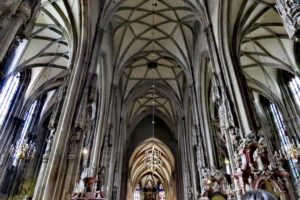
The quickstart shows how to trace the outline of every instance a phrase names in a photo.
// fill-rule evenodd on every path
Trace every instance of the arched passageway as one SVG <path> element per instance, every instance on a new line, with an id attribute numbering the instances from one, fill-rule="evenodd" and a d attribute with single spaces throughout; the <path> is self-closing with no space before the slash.
<path id="1" fill-rule="evenodd" d="M 165 200 L 175 200 L 176 198 L 174 187 L 176 182 L 173 175 L 175 162 L 174 157 L 171 151 L 166 144 L 155 138 L 150 138 L 141 144 L 135 149 L 130 158 L 129 163 L 129 171 L 127 191 L 127 200 Z"/>

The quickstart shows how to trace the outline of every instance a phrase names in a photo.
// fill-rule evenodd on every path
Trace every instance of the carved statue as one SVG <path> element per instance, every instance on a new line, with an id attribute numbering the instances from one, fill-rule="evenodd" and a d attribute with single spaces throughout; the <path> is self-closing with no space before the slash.
<path id="1" fill-rule="evenodd" d="M 51 148 L 53 143 L 54 137 L 55 129 L 51 129 L 49 136 L 47 140 L 47 144 L 45 150 L 45 154 L 48 155 L 50 154 Z"/>
<path id="2" fill-rule="evenodd" d="M 79 131 L 80 132 L 79 130 L 75 130 L 75 133 L 71 136 L 69 146 L 69 155 L 76 155 L 77 145 L 77 144 L 79 140 L 79 133 L 80 135 Z"/>
<path id="3" fill-rule="evenodd" d="M 278 151 L 275 151 L 273 156 L 276 166 L 277 169 L 280 170 L 284 170 L 282 163 L 283 157 L 281 153 L 278 153 Z"/>
<path id="4" fill-rule="evenodd" d="M 219 183 L 216 181 L 215 181 L 212 186 L 213 193 L 214 192 L 220 192 L 221 191 L 221 187 Z"/>
<path id="5" fill-rule="evenodd" d="M 289 0 L 276 0 L 276 6 L 277 10 L 283 21 L 284 26 L 290 38 L 297 37 L 299 36 L 300 24 L 300 3 L 299 1 Z"/>
<path id="6" fill-rule="evenodd" d="M 248 177 L 248 182 L 245 186 L 245 190 L 248 191 L 254 190 L 253 189 L 252 184 L 253 181 L 251 176 Z"/>
<path id="7" fill-rule="evenodd" d="M 204 197 L 199 199 L 206 199 L 211 198 L 211 194 L 212 195 L 215 193 L 220 193 L 229 197 L 232 196 L 232 192 L 233 194 L 231 187 L 228 183 L 222 171 L 219 170 L 213 167 L 212 169 L 202 168 L 201 190 L 201 195 L 199 196 Z"/>
<path id="8" fill-rule="evenodd" d="M 242 160 L 240 156 L 239 155 L 235 155 L 234 160 L 237 171 L 238 172 L 242 171 L 241 170 L 242 164 Z"/>
<path id="9" fill-rule="evenodd" d="M 265 167 L 262 160 L 262 150 L 259 148 L 258 148 L 254 151 L 253 155 L 253 159 L 256 163 L 257 165 L 257 169 L 261 171 L 262 171 L 266 168 Z"/>

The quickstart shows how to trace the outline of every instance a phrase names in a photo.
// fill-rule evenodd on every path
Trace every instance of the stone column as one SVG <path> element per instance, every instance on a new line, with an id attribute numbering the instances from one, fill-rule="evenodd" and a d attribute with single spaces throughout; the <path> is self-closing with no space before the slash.
<path id="1" fill-rule="evenodd" d="M 72 136 L 70 141 L 67 159 L 67 168 L 65 176 L 65 179 L 62 186 L 63 187 L 62 192 L 63 190 L 62 195 L 64 199 L 71 199 L 72 191 L 74 184 L 72 181 L 73 177 L 77 177 L 76 168 L 76 164 L 78 164 L 76 161 L 80 160 L 80 155 L 83 143 L 83 130 L 78 128 Z"/>
<path id="2" fill-rule="evenodd" d="M 82 150 L 83 147 L 84 135 L 89 128 L 88 123 L 87 115 L 88 89 L 86 88 L 83 93 L 80 104 L 79 108 L 77 110 L 75 123 L 75 127 L 71 136 L 68 147 L 67 164 L 66 168 L 67 168 L 65 173 L 64 176 L 63 184 L 61 185 L 62 191 L 60 196 L 64 199 L 70 199 L 73 192 L 73 188 L 78 174 L 77 169 L 79 168 Z"/>
<path id="3" fill-rule="evenodd" d="M 98 122 L 96 128 L 96 132 L 93 146 L 91 154 L 91 159 L 88 176 L 93 177 L 91 176 L 96 176 L 96 173 L 99 162 L 99 160 L 101 153 L 101 147 L 103 143 L 105 132 L 105 128 L 104 123 L 106 120 L 106 116 L 105 118 L 107 108 L 106 99 L 108 95 L 106 94 L 105 81 L 106 80 L 105 75 L 105 70 L 104 70 L 106 66 L 101 66 L 100 65 L 103 76 L 99 78 L 101 81 L 101 90 L 98 92 L 100 93 L 98 103 L 98 107 L 101 107 L 98 109 L 99 115 L 98 113 L 97 120 Z M 104 31 L 102 28 L 98 28 L 97 31 L 97 37 L 96 41 L 99 45 L 99 47 L 96 47 L 93 57 L 93 62 L 94 62 L 93 66 L 97 66 L 97 62 L 99 62 L 98 56 L 99 58 L 100 47 L 102 42 Z"/>
<path id="4" fill-rule="evenodd" d="M 0 17 L 0 26 L 2 25 L 4 27 L 0 27 L 0 44 L 1 48 L 0 49 L 0 63 L 1 63 L 8 49 L 12 42 L 15 38 L 17 33 L 22 25 L 26 24 L 26 23 L 30 18 L 32 9 L 27 1 L 22 1 L 22 2 L 14 14 L 12 10 L 10 10 L 14 8 L 8 6 L 5 10 L 8 12 L 5 16 L 5 11 L 4 14 L 6 19 L 2 19 L 5 17 Z M 14 1 L 17 3 L 18 3 L 18 1 Z M 0 7 L 1 5 L 3 3 L 0 3 Z M 15 5 L 14 3 L 12 4 Z"/>
<path id="5" fill-rule="evenodd" d="M 43 184 L 44 186 L 45 177 L 47 170 L 47 165 L 53 142 L 57 125 L 58 117 L 59 119 L 60 110 L 62 106 L 66 90 L 69 82 L 70 74 L 69 74 L 64 78 L 64 82 L 63 84 L 59 89 L 56 99 L 56 104 L 53 112 L 50 118 L 49 124 L 48 127 L 50 131 L 50 133 L 47 139 L 46 140 L 47 143 L 45 151 L 43 156 L 42 163 L 39 173 L 37 182 L 33 197 L 33 199 L 41 199 L 44 189 Z"/>
<path id="6" fill-rule="evenodd" d="M 228 63 L 224 60 L 226 56 L 230 57 L 231 55 L 227 52 L 223 55 L 217 51 L 218 49 L 212 29 L 211 25 L 205 28 L 205 34 L 206 32 L 208 46 L 210 51 L 210 55 L 212 63 L 213 69 L 213 73 L 218 77 L 219 83 L 221 90 L 221 94 L 225 104 L 230 105 L 226 107 L 231 114 L 236 114 L 239 119 L 240 119 L 239 123 L 241 131 L 239 134 L 244 135 L 250 134 L 251 132 L 256 131 L 256 125 L 255 120 L 253 116 L 253 111 L 250 105 L 251 105 L 246 85 L 240 77 L 242 76 L 239 71 L 235 69 L 234 63 Z M 233 105 L 237 106 L 234 109 Z M 234 125 L 237 126 L 237 124 Z"/>
<path id="7" fill-rule="evenodd" d="M 49 161 L 49 156 L 51 148 L 53 141 L 55 130 L 56 129 L 50 129 L 50 134 L 47 140 L 47 144 L 45 152 L 43 156 L 42 163 L 39 174 L 37 181 L 36 186 L 33 197 L 33 199 L 40 199 L 42 198 L 42 194 L 44 189 L 43 184 L 45 180 L 45 175 L 47 167 L 48 159 Z"/>

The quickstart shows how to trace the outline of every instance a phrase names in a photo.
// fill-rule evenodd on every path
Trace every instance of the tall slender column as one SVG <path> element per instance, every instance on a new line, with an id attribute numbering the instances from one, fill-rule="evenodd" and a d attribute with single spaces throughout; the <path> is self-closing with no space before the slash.
<path id="1" fill-rule="evenodd" d="M 88 90 L 86 87 L 85 89 L 82 96 L 79 108 L 77 112 L 75 123 L 75 127 L 71 136 L 68 148 L 67 163 L 65 175 L 63 182 L 61 184 L 62 191 L 60 196 L 64 199 L 70 199 L 73 191 L 74 183 L 75 185 L 74 175 L 77 174 L 77 166 L 79 166 L 82 150 L 84 138 L 84 135 L 88 129 L 88 116 L 87 114 Z"/>
<path id="2" fill-rule="evenodd" d="M 67 88 L 69 82 L 70 74 L 69 74 L 64 78 L 64 82 L 63 84 L 59 89 L 56 99 L 56 104 L 53 112 L 50 118 L 49 124 L 48 127 L 50 131 L 50 133 L 47 139 L 47 143 L 45 151 L 42 160 L 42 164 L 40 169 L 36 186 L 34 193 L 33 199 L 41 199 L 44 189 L 43 185 L 44 185 L 45 178 L 48 160 L 49 160 L 49 157 L 54 138 L 56 127 L 57 129 L 57 122 L 59 118 L 60 110 L 62 107 L 63 101 L 65 96 L 65 92 Z"/>
<path id="3" fill-rule="evenodd" d="M 221 59 L 218 50 L 215 39 L 213 33 L 211 25 L 210 25 L 204 30 L 207 36 L 207 40 L 210 52 L 210 56 L 212 60 L 213 71 L 218 77 L 222 95 L 224 100 L 228 101 L 227 103 L 233 102 L 236 107 L 236 114 L 240 120 L 239 119 L 239 124 L 241 129 L 245 135 L 252 133 L 256 129 L 256 125 L 255 121 L 253 117 L 253 112 L 249 103 L 249 97 L 247 91 L 244 86 L 240 78 L 241 76 L 234 67 L 232 62 L 231 64 L 226 63 L 225 66 L 227 67 L 222 67 L 221 60 L 223 60 L 225 62 L 223 57 Z M 234 108 L 231 106 L 227 108 L 233 115 L 235 112 Z M 227 56 L 226 54 L 222 56 Z"/>
<path id="4" fill-rule="evenodd" d="M 1 63 L 10 45 L 14 39 L 21 26 L 27 22 L 30 18 L 32 9 L 27 1 L 23 1 L 18 8 L 14 14 L 9 13 L 7 16 L 8 19 L 6 20 L 5 27 L 3 23 L 3 27 L 1 28 L 0 26 L 0 63 Z M 0 23 L 4 21 L 4 19 L 0 19 Z"/>
<path id="5" fill-rule="evenodd" d="M 72 191 L 73 185 L 74 187 L 73 177 L 76 177 L 76 170 L 78 162 L 79 160 L 80 162 L 81 151 L 83 144 L 83 132 L 84 132 L 82 128 L 76 128 L 75 132 L 71 137 L 71 139 L 68 151 L 67 162 L 67 168 L 65 176 L 65 179 L 62 185 L 62 190 L 61 197 L 64 199 L 71 199 Z"/>
<path id="6" fill-rule="evenodd" d="M 61 114 L 54 140 L 49 159 L 47 166 L 47 171 L 45 177 L 45 181 L 42 187 L 46 187 L 43 193 L 41 199 L 46 200 L 50 200 L 59 199 L 60 192 L 61 190 L 60 185 L 63 180 L 63 176 L 65 167 L 65 160 L 67 156 L 67 153 L 70 135 L 71 135 L 70 130 L 73 123 L 74 115 L 79 96 L 83 88 L 84 81 L 87 76 L 88 68 L 87 64 L 90 57 L 90 51 L 89 26 L 90 21 L 88 15 L 89 1 L 85 1 L 81 0 L 82 18 L 82 33 L 80 49 L 76 65 L 75 65 L 71 75 L 70 81 Z"/>
<path id="7" fill-rule="evenodd" d="M 106 114 L 105 110 L 107 109 L 106 102 L 107 95 L 105 86 L 106 86 L 105 81 L 106 80 L 105 75 L 105 66 L 100 65 L 100 68 L 102 77 L 100 77 L 101 83 L 100 82 L 101 90 L 98 92 L 100 93 L 100 97 L 98 101 L 98 106 L 100 107 L 98 110 L 98 115 L 95 138 L 91 154 L 91 160 L 89 169 L 88 176 L 93 177 L 97 176 L 96 175 L 96 170 L 99 163 L 99 158 L 101 154 L 101 147 L 103 143 L 105 133 L 104 122 L 106 120 L 105 115 Z M 99 54 L 102 41 L 104 32 L 104 29 L 100 28 L 97 29 L 96 37 L 97 37 L 95 42 L 99 45 L 94 52 L 93 57 L 94 64 L 91 65 L 93 66 L 97 66 L 100 61 L 98 58 L 99 58 Z"/>

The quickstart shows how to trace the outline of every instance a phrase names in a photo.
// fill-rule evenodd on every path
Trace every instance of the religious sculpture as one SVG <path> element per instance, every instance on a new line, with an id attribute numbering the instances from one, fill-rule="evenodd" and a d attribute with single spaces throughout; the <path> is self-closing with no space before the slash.
<path id="1" fill-rule="evenodd" d="M 230 185 L 227 181 L 222 171 L 215 169 L 214 167 L 210 169 L 204 168 L 202 169 L 202 173 L 201 190 L 200 199 L 202 200 L 211 198 L 215 195 L 219 195 L 229 197 L 231 198 L 232 194 L 232 190 Z"/>
<path id="2" fill-rule="evenodd" d="M 299 37 L 300 21 L 300 1 L 296 0 L 276 0 L 276 6 L 277 10 L 283 21 L 284 26 L 290 38 Z"/>

